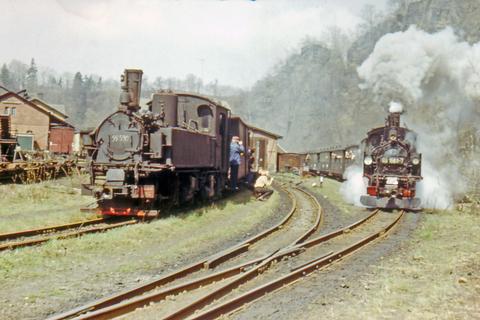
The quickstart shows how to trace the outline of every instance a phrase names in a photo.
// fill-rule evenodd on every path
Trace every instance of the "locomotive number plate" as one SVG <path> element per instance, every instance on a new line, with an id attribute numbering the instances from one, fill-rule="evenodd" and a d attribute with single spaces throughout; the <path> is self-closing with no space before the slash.
<path id="1" fill-rule="evenodd" d="M 131 136 L 129 135 L 111 135 L 111 141 L 115 143 L 122 142 L 130 142 L 131 140 Z"/>

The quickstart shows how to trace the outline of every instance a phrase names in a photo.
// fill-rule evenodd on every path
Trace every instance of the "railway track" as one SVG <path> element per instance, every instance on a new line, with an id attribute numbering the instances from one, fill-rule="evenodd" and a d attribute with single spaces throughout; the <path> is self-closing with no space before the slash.
<path id="1" fill-rule="evenodd" d="M 403 215 L 403 211 L 392 220 L 392 215 L 384 215 L 375 223 L 367 223 L 378 217 L 380 211 L 376 210 L 367 216 L 354 223 L 329 233 L 313 237 L 321 222 L 323 216 L 320 206 L 314 197 L 301 189 L 293 188 L 292 207 L 289 213 L 279 224 L 244 242 L 220 253 L 149 283 L 113 296 L 100 300 L 53 317 L 49 319 L 67 319 L 75 317 L 79 319 L 109 319 L 133 312 L 140 312 L 139 317 L 144 317 L 151 310 L 153 318 L 176 319 L 191 318 L 210 319 L 232 312 L 240 307 L 299 279 L 320 268 L 327 266 L 349 254 L 353 253 L 372 241 L 382 236 L 397 224 Z M 290 240 L 280 248 L 261 256 L 238 254 L 255 250 L 250 240 L 260 243 L 258 236 L 266 237 L 274 232 L 285 237 L 279 230 L 288 228 L 286 221 L 292 222 L 294 212 L 299 210 L 299 199 L 298 194 L 302 194 L 318 207 L 315 221 L 308 229 L 292 241 Z M 351 244 L 346 245 L 333 244 L 328 247 L 329 243 L 342 236 L 349 237 Z M 327 244 L 326 251 L 318 252 L 314 250 L 322 245 Z M 184 279 L 193 274 L 198 275 L 192 279 Z M 365 229 L 355 234 L 352 230 Z M 286 258 L 295 263 L 284 263 Z M 272 237 L 268 237 L 269 241 L 274 241 Z M 178 309 L 179 304 L 184 307 Z M 296 227 L 291 226 L 291 231 Z"/>
<path id="2" fill-rule="evenodd" d="M 254 301 L 259 299 L 268 294 L 281 289 L 299 280 L 320 269 L 331 265 L 335 262 L 352 254 L 384 235 L 399 223 L 404 214 L 403 210 L 383 226 L 374 232 L 364 232 L 361 237 L 353 237 L 348 245 L 337 245 L 335 250 L 312 250 L 327 239 L 339 236 L 338 231 L 333 232 L 329 235 L 317 238 L 295 248 L 305 250 L 299 256 L 312 251 L 299 261 L 291 262 L 287 260 L 283 264 L 279 262 L 291 255 L 288 251 L 280 252 L 266 260 L 243 276 L 243 278 L 236 279 L 237 284 L 232 282 L 224 287 L 234 285 L 239 288 L 234 292 L 230 289 L 230 296 L 224 295 L 215 299 L 210 299 L 224 288 L 218 289 L 210 293 L 209 299 L 204 300 L 198 299 L 193 303 L 178 310 L 162 318 L 165 319 L 179 319 L 189 317 L 189 319 L 211 319 L 231 313 Z M 348 234 L 350 229 L 346 229 L 341 234 Z M 241 289 L 238 285 L 246 283 Z M 206 309 L 198 312 L 202 306 Z M 379 214 L 375 211 L 374 215 Z M 250 283 L 246 282 L 253 279 Z"/>
<path id="3" fill-rule="evenodd" d="M 371 223 L 369 228 L 367 223 L 378 217 L 380 211 L 376 210 L 366 217 L 352 224 L 345 227 L 309 240 L 291 244 L 269 255 L 258 259 L 245 262 L 235 267 L 229 268 L 212 274 L 141 295 L 132 295 L 130 299 L 98 308 L 90 305 L 94 311 L 80 316 L 78 319 L 110 319 L 133 311 L 140 312 L 139 317 L 149 317 L 167 319 L 183 319 L 189 317 L 195 319 L 211 319 L 232 312 L 240 307 L 284 286 L 296 281 L 320 268 L 327 266 L 340 259 L 360 249 L 369 243 L 382 236 L 397 224 L 403 215 L 403 211 L 392 219 L 392 215 L 384 215 L 375 223 Z M 337 249 L 333 251 L 327 248 L 327 252 L 320 253 L 315 251 L 317 247 L 342 236 L 350 237 L 351 244 L 344 246 L 337 244 Z M 351 237 L 352 231 L 360 227 L 365 230 Z M 296 263 L 279 263 L 286 258 Z M 161 302 L 161 304 L 151 306 L 147 308 L 138 309 L 150 305 L 155 302 Z M 208 306 L 208 310 L 198 313 L 198 311 Z M 301 255 L 305 255 L 301 261 L 296 261 Z M 189 299 L 184 297 L 189 295 L 194 295 Z M 283 270 L 277 268 L 283 265 Z M 178 309 L 179 304 L 184 307 Z M 53 318 L 64 319 L 65 317 Z M 195 290 L 200 291 L 195 294 Z M 152 314 L 148 314 L 149 309 Z M 171 312 L 172 308 L 176 310 Z"/>
<path id="4" fill-rule="evenodd" d="M 131 220 L 116 222 L 103 218 L 95 219 L 82 221 L 74 223 L 59 225 L 36 229 L 0 234 L 0 251 L 9 250 L 29 246 L 39 245 L 51 240 L 57 240 L 78 237 L 85 234 L 102 232 L 108 230 L 120 227 L 137 223 L 137 220 Z"/>
<path id="5" fill-rule="evenodd" d="M 317 230 L 321 224 L 323 217 L 323 212 L 315 197 L 297 187 L 286 191 L 291 200 L 291 208 L 281 221 L 272 227 L 221 252 L 215 254 L 151 282 L 116 295 L 105 298 L 52 317 L 51 319 L 66 319 L 79 316 L 83 318 L 109 318 L 132 311 L 139 306 L 145 305 L 175 292 L 183 291 L 187 286 L 191 289 L 238 275 L 250 268 L 255 266 L 287 246 L 294 246 L 303 242 Z M 172 285 L 164 295 L 162 292 L 167 284 Z M 100 314 L 107 312 L 105 316 Z M 160 287 L 160 293 L 157 292 Z"/>

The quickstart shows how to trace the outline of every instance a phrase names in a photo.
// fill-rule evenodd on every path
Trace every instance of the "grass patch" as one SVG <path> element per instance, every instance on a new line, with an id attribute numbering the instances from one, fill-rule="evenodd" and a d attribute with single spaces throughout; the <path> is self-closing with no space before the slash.
<path id="1" fill-rule="evenodd" d="M 354 296 L 346 296 L 345 301 L 335 303 L 327 308 L 329 313 L 336 318 L 391 319 L 469 319 L 480 318 L 480 257 L 477 252 L 480 241 L 480 215 L 453 211 L 436 211 L 431 214 L 426 214 L 421 225 L 414 233 L 407 247 L 400 253 L 372 267 L 372 275 L 363 279 L 363 286 L 369 290 L 356 290 Z M 304 318 L 316 318 L 312 313 Z"/>
<path id="2" fill-rule="evenodd" d="M 143 274 L 158 273 L 173 265 L 183 265 L 196 256 L 203 256 L 213 248 L 226 247 L 230 241 L 237 242 L 239 237 L 247 237 L 260 222 L 270 220 L 278 211 L 281 196 L 275 192 L 267 202 L 252 201 L 250 192 L 241 192 L 225 200 L 220 201 L 214 205 L 195 209 L 191 212 L 156 220 L 150 223 L 129 226 L 100 234 L 86 235 L 80 238 L 49 242 L 43 246 L 20 249 L 2 253 L 0 257 L 0 277 L 2 281 L 0 288 L 0 307 L 11 304 L 19 309 L 21 314 L 28 314 L 35 310 L 38 315 L 38 307 L 47 303 L 49 297 L 55 297 L 63 301 L 76 300 L 93 290 L 98 296 L 115 288 L 115 283 L 129 280 Z M 25 296 L 34 297 L 35 302 L 31 302 L 31 307 L 21 306 Z"/>
<path id="3" fill-rule="evenodd" d="M 0 233 L 10 232 L 32 228 L 36 228 L 78 221 L 88 218 L 93 218 L 95 214 L 80 212 L 80 208 L 92 202 L 94 198 L 80 195 L 80 183 L 86 177 L 75 175 L 71 177 L 66 177 L 56 180 L 46 181 L 41 183 L 28 185 L 16 184 L 6 184 L 0 185 L 0 202 L 2 205 L 0 208 Z"/>

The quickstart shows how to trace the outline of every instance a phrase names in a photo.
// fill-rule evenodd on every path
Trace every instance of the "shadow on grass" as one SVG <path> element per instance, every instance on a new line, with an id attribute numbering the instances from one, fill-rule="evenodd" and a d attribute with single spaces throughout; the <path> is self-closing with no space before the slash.
<path id="1" fill-rule="evenodd" d="M 173 207 L 173 206 L 162 208 L 160 214 L 159 219 L 175 216 L 182 218 L 186 218 L 190 215 L 196 215 L 200 216 L 207 213 L 211 210 L 223 210 L 226 206 L 230 204 L 239 205 L 246 204 L 254 200 L 251 190 L 250 190 L 245 187 L 240 190 L 236 192 L 232 192 L 228 191 L 224 192 L 223 197 L 219 199 L 210 201 L 197 201 L 193 203 L 184 204 L 179 207 Z"/>

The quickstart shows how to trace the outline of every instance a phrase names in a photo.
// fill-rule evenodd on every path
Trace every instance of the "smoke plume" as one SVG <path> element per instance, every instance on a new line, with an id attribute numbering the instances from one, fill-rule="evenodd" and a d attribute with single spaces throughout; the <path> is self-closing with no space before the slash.
<path id="1" fill-rule="evenodd" d="M 461 41 L 449 27 L 439 32 L 430 34 L 411 26 L 408 30 L 385 35 L 377 43 L 374 50 L 356 71 L 363 81 L 361 87 L 370 89 L 378 100 L 384 105 L 393 100 L 403 102 L 407 113 L 403 120 L 412 129 L 418 133 L 418 151 L 423 154 L 422 173 L 424 180 L 418 185 L 418 194 L 422 199 L 423 206 L 429 208 L 447 208 L 453 205 L 455 196 L 467 189 L 461 171 L 462 161 L 459 154 L 461 134 L 470 126 L 478 130 L 474 105 L 480 101 L 480 42 L 473 45 Z M 391 103 L 390 109 L 398 108 L 397 103 Z"/>
<path id="2" fill-rule="evenodd" d="M 341 184 L 340 191 L 342 195 L 346 202 L 359 206 L 363 206 L 360 202 L 360 197 L 366 193 L 367 184 L 363 176 L 363 166 L 355 164 L 348 167 L 346 169 L 343 176 L 346 181 Z"/>

